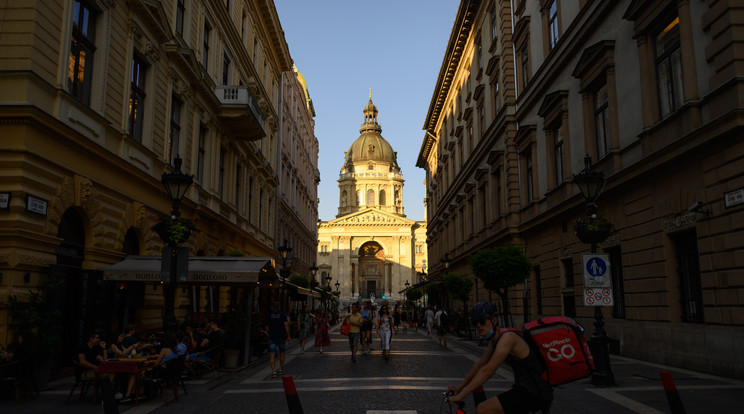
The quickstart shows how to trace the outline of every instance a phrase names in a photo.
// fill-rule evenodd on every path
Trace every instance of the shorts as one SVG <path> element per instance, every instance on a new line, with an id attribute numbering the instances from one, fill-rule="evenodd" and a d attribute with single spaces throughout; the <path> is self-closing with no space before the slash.
<path id="1" fill-rule="evenodd" d="M 440 325 L 441 326 L 437 326 L 437 332 L 438 336 L 444 336 L 448 333 L 448 329 L 447 328 Z"/>
<path id="2" fill-rule="evenodd" d="M 358 346 L 360 342 L 360 333 L 358 332 L 356 333 L 349 333 L 349 343 L 350 347 L 358 347 Z"/>
<path id="3" fill-rule="evenodd" d="M 189 362 L 193 362 L 198 359 L 198 360 L 203 362 L 207 362 L 211 361 L 211 358 L 205 354 L 199 353 L 193 353 L 195 354 L 190 354 L 186 357 Z"/>
<path id="4" fill-rule="evenodd" d="M 514 386 L 509 390 L 499 395 L 498 398 L 504 410 L 504 414 L 528 414 L 532 412 L 550 407 L 550 403 L 537 398 L 521 387 Z"/>
<path id="5" fill-rule="evenodd" d="M 362 332 L 367 331 L 371 331 L 372 329 L 372 322 L 370 321 L 365 321 L 362 323 L 361 330 Z"/>
<path id="6" fill-rule="evenodd" d="M 269 343 L 269 353 L 272 354 L 276 353 L 278 348 L 279 353 L 285 353 L 286 345 L 286 340 L 270 340 Z"/>

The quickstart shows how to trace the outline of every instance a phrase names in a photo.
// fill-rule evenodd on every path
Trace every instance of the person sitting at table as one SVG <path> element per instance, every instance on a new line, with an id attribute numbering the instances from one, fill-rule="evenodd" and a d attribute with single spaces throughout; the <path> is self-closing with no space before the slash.
<path id="1" fill-rule="evenodd" d="M 164 369 L 166 363 L 179 357 L 176 351 L 176 337 L 170 334 L 165 340 L 164 345 L 156 357 L 149 357 L 144 363 L 142 367 L 145 368 L 136 373 L 130 373 L 126 392 L 123 397 L 119 402 L 123 404 L 132 401 L 132 394 L 138 379 L 144 376 L 151 378 L 162 376 Z"/>
<path id="2" fill-rule="evenodd" d="M 32 356 L 33 354 L 31 343 L 32 336 L 31 332 L 25 332 L 21 331 L 16 334 L 14 341 L 7 346 L 8 355 L 6 361 L 19 361 Z"/>
<path id="3" fill-rule="evenodd" d="M 115 334 L 111 337 L 109 349 L 110 356 L 117 358 L 126 358 L 131 352 L 134 348 L 134 345 L 128 346 L 128 347 L 124 345 L 125 333 L 123 332 L 119 332 L 121 333 Z"/>
<path id="4" fill-rule="evenodd" d="M 191 342 L 189 337 L 184 335 L 183 333 L 179 332 L 177 335 L 178 340 L 175 348 L 178 355 L 179 356 L 185 355 L 189 352 L 187 344 L 187 343 Z"/>
<path id="5" fill-rule="evenodd" d="M 92 332 L 88 333 L 88 341 L 80 346 L 77 353 L 77 359 L 82 370 L 83 370 L 80 374 L 82 378 L 87 379 L 95 378 L 95 371 L 99 363 L 107 358 L 106 341 L 101 341 L 98 333 Z"/>
<path id="6" fill-rule="evenodd" d="M 140 350 L 142 347 L 142 345 L 135 335 L 136 331 L 136 328 L 134 324 L 131 323 L 126 326 L 125 333 L 125 337 L 123 338 L 122 345 L 125 347 L 133 347 L 132 350 Z"/>
<path id="7" fill-rule="evenodd" d="M 219 323 L 217 319 L 213 319 L 207 325 L 209 331 L 208 335 L 202 339 L 197 350 L 199 352 L 189 354 L 185 362 L 185 366 L 192 375 L 197 375 L 191 364 L 197 360 L 204 362 L 210 362 L 212 357 L 205 352 L 208 351 L 224 343 L 224 332 L 219 327 Z"/>
<path id="8" fill-rule="evenodd" d="M 184 337 L 184 343 L 186 346 L 189 353 L 193 352 L 197 347 L 200 341 L 201 337 L 197 331 L 196 333 L 195 325 L 192 323 L 185 326 L 185 337 L 188 338 L 188 342 Z"/>

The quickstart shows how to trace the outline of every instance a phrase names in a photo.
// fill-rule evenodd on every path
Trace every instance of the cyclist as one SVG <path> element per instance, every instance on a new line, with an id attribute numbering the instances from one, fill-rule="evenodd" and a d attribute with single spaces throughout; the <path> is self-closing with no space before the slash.
<path id="1" fill-rule="evenodd" d="M 476 362 L 459 385 L 448 387 L 455 394 L 449 398 L 450 405 L 455 405 L 488 380 L 505 361 L 513 368 L 515 382 L 511 389 L 497 396 L 480 403 L 476 408 L 476 413 L 513 414 L 529 413 L 549 408 L 553 398 L 552 386 L 541 376 L 545 370 L 544 364 L 517 332 L 501 332 L 496 309 L 490 302 L 479 302 L 470 309 L 470 317 L 476 324 L 476 328 L 480 338 L 488 341 L 488 346 L 480 360 Z"/>

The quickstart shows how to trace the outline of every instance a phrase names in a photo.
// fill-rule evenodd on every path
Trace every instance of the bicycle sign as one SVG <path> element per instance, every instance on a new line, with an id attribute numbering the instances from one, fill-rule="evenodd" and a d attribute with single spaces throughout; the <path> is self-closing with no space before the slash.
<path id="1" fill-rule="evenodd" d="M 584 306 L 614 306 L 614 301 L 613 296 L 611 288 L 584 288 Z"/>

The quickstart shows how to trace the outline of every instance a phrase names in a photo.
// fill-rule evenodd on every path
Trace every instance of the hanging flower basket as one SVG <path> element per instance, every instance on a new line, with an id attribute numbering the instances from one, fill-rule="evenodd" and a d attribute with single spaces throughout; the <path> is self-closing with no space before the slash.
<path id="1" fill-rule="evenodd" d="M 611 224 L 606 216 L 599 216 L 597 217 L 584 217 L 574 221 L 574 232 L 581 241 L 588 244 L 596 243 L 600 243 L 607 239 L 613 228 L 612 222 Z"/>
<path id="2" fill-rule="evenodd" d="M 190 236 L 195 227 L 195 223 L 193 220 L 185 218 L 180 218 L 172 219 L 167 216 L 160 216 L 157 223 L 153 226 L 153 230 L 159 235 L 163 242 L 169 245 L 174 244 L 179 244 L 185 242 Z"/>

